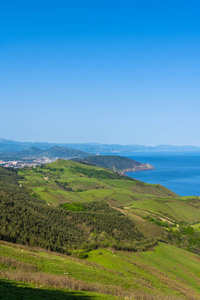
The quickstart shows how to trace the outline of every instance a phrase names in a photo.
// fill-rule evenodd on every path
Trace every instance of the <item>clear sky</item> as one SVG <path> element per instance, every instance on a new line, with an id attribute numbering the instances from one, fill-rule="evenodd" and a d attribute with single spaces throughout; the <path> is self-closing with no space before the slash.
<path id="1" fill-rule="evenodd" d="M 98 0 L 66 1 L 42 0 L 1 0 L 0 6 L 0 138 L 22 141 L 73 142 L 90 142 L 151 145 L 165 144 L 182 145 L 200 145 L 199 133 L 200 129 L 200 1 L 154 0 Z"/>

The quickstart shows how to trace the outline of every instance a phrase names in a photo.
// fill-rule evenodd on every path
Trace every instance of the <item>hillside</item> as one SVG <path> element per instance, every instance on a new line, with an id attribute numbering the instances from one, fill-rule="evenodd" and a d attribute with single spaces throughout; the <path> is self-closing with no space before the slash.
<path id="1" fill-rule="evenodd" d="M 126 172 L 147 170 L 154 169 L 151 165 L 147 164 L 143 164 L 136 161 L 132 159 L 125 157 L 113 155 L 97 155 L 95 156 L 90 156 L 85 158 L 79 159 L 73 159 L 74 161 L 86 164 L 89 164 L 97 166 L 103 168 L 109 169 L 109 170 L 123 174 Z"/>
<path id="2" fill-rule="evenodd" d="M 81 158 L 88 157 L 90 154 L 82 151 L 65 147 L 55 146 L 51 147 L 51 148 L 44 150 L 34 147 L 22 151 L 0 153 L 0 165 L 7 167 L 22 168 L 26 166 L 37 166 L 43 164 L 49 163 L 59 158 L 66 159 L 77 158 Z"/>
<path id="3" fill-rule="evenodd" d="M 92 202 L 79 205 L 80 210 L 73 206 L 50 207 L 41 199 L 37 198 L 37 195 L 32 193 L 30 195 L 26 189 L 16 183 L 21 178 L 14 172 L 0 167 L 0 239 L 22 244 L 28 244 L 32 246 L 39 246 L 48 249 L 65 253 L 75 249 L 83 249 L 103 247 L 108 246 L 120 249 L 138 250 L 143 247 L 150 247 L 156 242 L 144 238 L 142 233 L 137 230 L 133 221 L 120 212 L 111 208 L 104 202 Z"/>
<path id="4" fill-rule="evenodd" d="M 83 260 L 70 256 L 62 255 L 40 249 L 17 245 L 5 242 L 0 242 L 0 289 L 1 299 L 11 299 L 15 300 L 24 299 L 35 299 L 67 299 L 71 300 L 84 299 L 90 300 L 99 299 L 105 300 L 120 299 L 160 299 L 164 300 L 187 299 L 200 299 L 200 265 L 199 256 L 187 252 L 170 245 L 160 243 L 153 251 L 149 251 L 138 253 L 131 253 L 116 251 L 111 251 L 108 249 L 95 250 L 87 252 L 88 257 Z"/>
<path id="5" fill-rule="evenodd" d="M 84 157 L 88 156 L 88 153 L 75 149 L 67 148 L 68 147 L 53 146 L 53 147 L 44 151 L 42 155 L 52 157 L 64 158 L 79 157 Z"/>
<path id="6" fill-rule="evenodd" d="M 12 154 L 15 157 L 22 157 L 45 156 L 50 157 L 65 158 L 80 157 L 80 158 L 88 156 L 88 153 L 78 150 L 65 147 L 55 146 L 45 150 L 42 150 L 38 148 L 34 147 Z"/>
<path id="7" fill-rule="evenodd" d="M 94 166 L 79 163 L 68 160 L 58 160 L 50 164 L 39 166 L 36 168 L 26 168 L 19 170 L 19 175 L 25 178 L 20 182 L 22 185 L 30 188 L 42 198 L 50 204 L 57 205 L 66 201 L 73 202 L 94 201 L 105 200 L 115 206 L 122 205 L 126 206 L 142 198 L 147 199 L 154 197 L 177 197 L 176 194 L 164 187 L 158 184 L 147 184 L 126 176 L 121 175 L 105 169 Z"/>
<path id="8" fill-rule="evenodd" d="M 16 156 L 22 157 L 27 156 L 32 156 L 30 157 L 35 156 L 42 155 L 42 154 L 44 151 L 36 147 L 31 147 L 33 148 L 30 148 L 26 150 L 25 150 L 15 153 Z"/>
<path id="9" fill-rule="evenodd" d="M 63 299 L 117 299 L 200 299 L 200 263 L 199 256 L 191 253 L 200 254 L 200 199 L 196 197 L 180 197 L 159 184 L 155 185 L 147 184 L 102 168 L 67 160 L 58 160 L 53 163 L 36 167 L 28 167 L 18 170 L 0 167 L 0 292 L 10 299 L 29 299 L 28 292 L 32 294 L 34 299 L 45 299 L 47 294 L 49 299 Z"/>
<path id="10" fill-rule="evenodd" d="M 181 232 L 181 226 L 187 227 L 196 224 L 200 223 L 200 201 L 199 197 L 180 197 L 166 188 L 158 184 L 147 184 L 119 174 L 98 167 L 65 160 L 59 160 L 53 163 L 35 168 L 26 168 L 19 171 L 19 175 L 24 177 L 20 184 L 29 189 L 39 197 L 47 202 L 49 206 L 57 206 L 66 203 L 88 203 L 96 201 L 104 201 L 112 207 L 132 219 L 138 230 L 143 233 L 146 237 L 153 238 L 157 237 L 165 239 L 169 243 L 178 244 L 185 249 L 189 249 L 195 253 L 199 253 L 200 241 L 197 228 L 190 234 L 186 231 L 181 242 L 179 240 L 183 232 Z M 169 234 L 168 230 L 173 230 Z"/>

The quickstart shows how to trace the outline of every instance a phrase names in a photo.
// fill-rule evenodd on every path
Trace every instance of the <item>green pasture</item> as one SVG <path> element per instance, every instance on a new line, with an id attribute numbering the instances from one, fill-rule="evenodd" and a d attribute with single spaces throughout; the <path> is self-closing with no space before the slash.
<path id="1" fill-rule="evenodd" d="M 21 169 L 18 174 L 25 178 L 19 182 L 21 185 L 30 188 L 44 200 L 51 205 L 58 205 L 67 202 L 71 203 L 76 202 L 99 201 L 104 200 L 114 207 L 124 207 L 131 212 L 143 218 L 149 216 L 159 218 L 166 218 L 173 223 L 183 221 L 196 223 L 200 221 L 200 199 L 194 196 L 184 197 L 179 197 L 173 192 L 158 184 L 154 185 L 145 183 L 138 181 L 119 179 L 102 179 L 93 177 L 89 177 L 77 171 L 80 164 L 80 170 L 94 170 L 99 171 L 104 169 L 97 167 L 77 163 L 72 161 L 64 160 L 59 160 L 43 167 Z M 66 189 L 62 188 L 56 181 L 60 183 L 66 183 Z M 113 172 L 108 171 L 109 174 Z"/>
<path id="2" fill-rule="evenodd" d="M 53 300 L 57 299 L 62 300 L 107 300 L 121 299 L 118 297 L 97 293 L 86 291 L 88 292 L 81 291 L 77 291 L 66 289 L 58 289 L 47 286 L 42 286 L 34 284 L 23 282 L 11 280 L 7 280 L 0 277 L 0 299 L 19 300 L 39 300 L 37 299 L 44 300 Z"/>
<path id="3" fill-rule="evenodd" d="M 200 223 L 198 223 L 194 225 L 189 225 L 195 229 L 193 230 L 200 232 Z"/>
<path id="4" fill-rule="evenodd" d="M 161 296 L 157 299 L 165 299 L 166 295 L 172 299 L 200 299 L 200 261 L 198 256 L 185 251 L 170 245 L 160 244 L 151 251 L 133 253 L 131 252 L 114 251 L 111 249 L 98 249 L 87 252 L 88 257 L 82 260 L 67 256 L 24 246 L 20 246 L 4 242 L 0 243 L 0 276 L 4 286 L 0 285 L 0 292 L 4 289 L 7 294 L 9 287 L 17 292 L 17 286 L 22 288 L 33 289 L 38 285 L 43 290 L 51 297 L 57 293 L 64 296 L 73 291 L 59 289 L 52 285 L 50 289 L 42 284 L 37 284 L 29 282 L 29 270 L 31 270 L 31 274 L 38 274 L 38 278 L 42 278 L 42 274 L 46 274 L 54 276 L 53 278 L 64 278 L 65 277 L 87 283 L 92 287 L 98 282 L 98 288 L 102 291 L 107 288 L 113 291 L 119 289 L 128 295 L 147 295 Z M 87 299 L 117 299 L 111 295 L 104 295 L 88 292 L 86 288 L 85 292 L 75 292 L 74 296 L 83 296 Z M 24 278 L 23 282 L 6 280 L 6 276 L 9 277 L 17 276 L 19 271 L 24 274 Z M 70 298 L 74 300 L 80 298 Z M 143 299 L 139 297 L 135 299 Z M 124 297 L 119 298 L 124 300 Z"/>
<path id="5" fill-rule="evenodd" d="M 151 286 L 151 288 L 155 288 L 160 291 L 164 291 L 166 295 L 171 289 L 182 291 L 186 290 L 189 296 L 189 292 L 196 291 L 194 294 L 198 293 L 200 298 L 200 263 L 199 256 L 192 254 L 173 246 L 164 244 L 159 244 L 153 251 L 149 251 L 138 253 L 132 253 L 128 254 L 123 252 L 114 252 L 106 250 L 103 251 L 104 256 L 103 258 L 96 255 L 96 250 L 90 252 L 87 260 L 97 263 L 107 268 L 111 268 L 116 271 L 131 277 L 134 276 L 146 286 Z M 146 279 L 146 284 L 144 283 Z"/>
<path id="6" fill-rule="evenodd" d="M 191 202 L 182 201 L 181 198 L 173 198 L 168 198 L 146 199 L 142 200 L 133 202 L 130 207 L 131 211 L 133 211 L 137 214 L 143 217 L 147 216 L 148 214 L 154 216 L 160 217 L 164 217 L 173 222 L 176 221 L 178 222 L 181 221 L 189 222 L 193 221 L 198 222 L 200 219 L 200 208 L 195 207 Z"/>

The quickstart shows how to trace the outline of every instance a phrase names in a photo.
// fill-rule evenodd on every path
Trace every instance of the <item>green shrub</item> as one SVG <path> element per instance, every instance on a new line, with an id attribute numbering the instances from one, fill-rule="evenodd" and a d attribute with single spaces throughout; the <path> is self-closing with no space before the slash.
<path id="1" fill-rule="evenodd" d="M 72 252 L 72 256 L 73 256 L 80 259 L 84 259 L 88 257 L 87 253 L 83 250 L 75 250 Z"/>

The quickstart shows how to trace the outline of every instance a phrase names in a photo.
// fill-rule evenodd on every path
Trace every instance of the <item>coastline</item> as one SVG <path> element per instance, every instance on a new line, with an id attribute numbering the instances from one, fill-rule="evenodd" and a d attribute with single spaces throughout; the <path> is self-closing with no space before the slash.
<path id="1" fill-rule="evenodd" d="M 139 172 L 144 171 L 153 170 L 156 168 L 149 164 L 141 164 L 143 165 L 133 168 L 129 168 L 124 170 L 119 173 L 122 175 L 128 175 L 125 173 L 132 172 Z"/>

